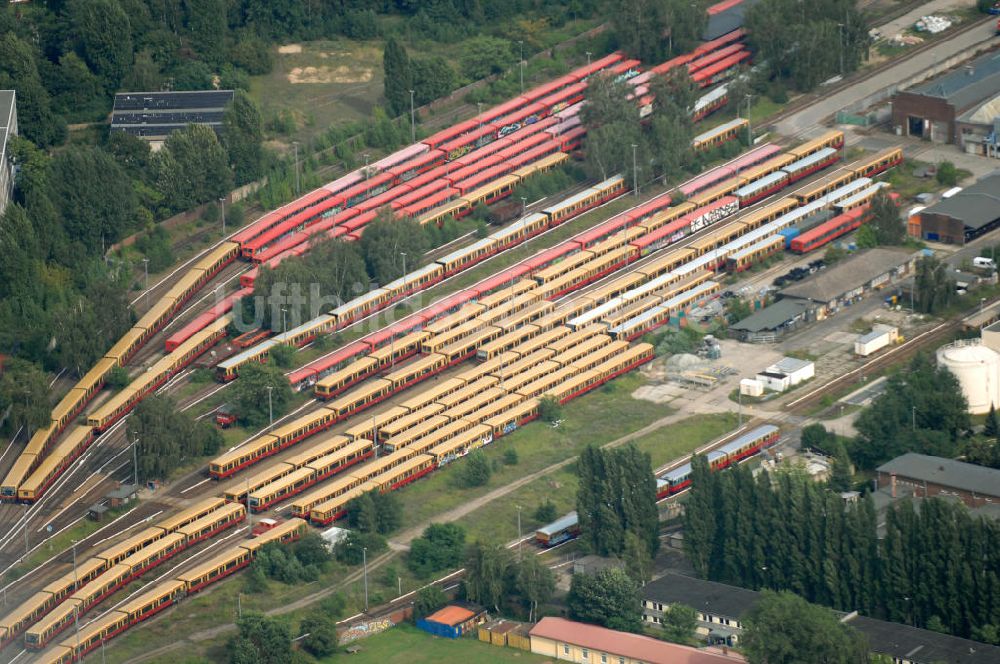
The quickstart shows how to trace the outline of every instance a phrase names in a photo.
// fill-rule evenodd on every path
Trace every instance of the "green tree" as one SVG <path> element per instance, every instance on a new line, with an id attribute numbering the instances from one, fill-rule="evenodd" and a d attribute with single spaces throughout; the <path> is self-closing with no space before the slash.
<path id="1" fill-rule="evenodd" d="M 466 40 L 463 45 L 463 55 L 461 60 L 463 71 L 469 79 L 480 79 L 493 74 L 498 74 L 517 63 L 510 40 L 484 35 L 479 35 Z"/>
<path id="2" fill-rule="evenodd" d="M 227 107 L 223 116 L 223 125 L 222 142 L 227 152 L 235 177 L 235 183 L 239 185 L 254 181 L 262 175 L 264 166 L 263 134 L 262 121 L 259 109 L 251 98 L 243 90 L 236 90 L 233 101 Z"/>
<path id="3" fill-rule="evenodd" d="M 239 633 L 229 645 L 230 661 L 234 664 L 249 664 L 253 662 L 260 664 L 283 664 L 288 661 L 291 651 L 291 639 L 288 625 L 280 619 L 268 617 L 258 613 L 248 612 L 236 621 Z"/>
<path id="4" fill-rule="evenodd" d="M 983 432 L 985 436 L 991 439 L 997 439 L 1000 434 L 1000 420 L 997 415 L 994 404 L 990 403 L 990 408 L 984 422 L 984 428 Z"/>
<path id="5" fill-rule="evenodd" d="M 652 559 L 647 545 L 633 532 L 626 532 L 624 547 L 622 554 L 626 571 L 635 582 L 641 586 L 650 580 L 652 571 Z"/>
<path id="6" fill-rule="evenodd" d="M 696 573 L 703 578 L 708 577 L 713 552 L 717 550 L 717 518 L 715 500 L 715 486 L 717 478 L 711 471 L 704 455 L 693 455 L 691 462 L 691 485 L 684 513 L 684 545 Z"/>
<path id="7" fill-rule="evenodd" d="M 475 450 L 467 456 L 465 461 L 460 468 L 461 472 L 460 479 L 461 485 L 467 488 L 482 486 L 486 485 L 489 481 L 492 474 L 492 465 L 482 450 Z"/>
<path id="8" fill-rule="evenodd" d="M 77 46 L 90 68 L 102 79 L 106 91 L 110 92 L 115 91 L 132 66 L 133 48 L 129 18 L 117 0 L 71 0 L 67 7 L 70 22 L 73 26 L 73 33 L 78 41 Z"/>
<path id="9" fill-rule="evenodd" d="M 187 209 L 204 202 L 213 201 L 226 195 L 232 187 L 233 180 L 226 151 L 211 128 L 205 125 L 190 125 L 184 129 L 173 133 L 165 141 L 163 147 L 155 156 L 158 185 L 164 196 L 164 200 L 169 209 L 175 211 Z"/>
<path id="10" fill-rule="evenodd" d="M 140 217 L 136 195 L 124 170 L 105 151 L 91 147 L 72 147 L 55 155 L 50 165 L 48 193 L 62 218 L 64 228 L 70 241 L 79 241 L 90 253 L 95 254 L 133 230 Z"/>
<path id="11" fill-rule="evenodd" d="M 874 231 L 876 241 L 878 245 L 897 245 L 902 244 L 905 238 L 906 229 L 900 217 L 897 205 L 884 189 L 877 193 L 872 201 L 870 210 L 873 217 L 867 226 Z"/>
<path id="12" fill-rule="evenodd" d="M 204 60 L 215 65 L 221 64 L 224 57 L 227 32 L 227 8 L 224 0 L 188 0 L 186 4 L 188 29 L 191 37 L 191 42 L 195 49 Z"/>
<path id="13" fill-rule="evenodd" d="M 32 429 L 37 429 L 50 424 L 50 414 L 47 395 L 48 391 L 48 383 L 44 373 L 34 364 L 18 358 L 8 358 L 4 360 L 3 370 L 0 374 L 0 432 L 7 436 L 11 436 L 23 427 L 30 433 Z"/>
<path id="14" fill-rule="evenodd" d="M 671 604 L 664 613 L 661 622 L 662 631 L 661 638 L 667 641 L 688 645 L 694 645 L 697 622 L 697 611 L 692 607 L 681 604 Z"/>
<path id="15" fill-rule="evenodd" d="M 801 445 L 803 448 L 821 452 L 822 453 L 832 453 L 833 451 L 829 446 L 833 437 L 821 423 L 812 423 L 803 428 L 801 434 Z"/>
<path id="16" fill-rule="evenodd" d="M 503 455 L 503 461 L 505 465 L 512 466 L 517 465 L 519 461 L 519 457 L 515 448 L 511 447 L 511 448 L 506 449 Z"/>
<path id="17" fill-rule="evenodd" d="M 279 344 L 270 349 L 268 352 L 269 359 L 277 366 L 286 369 L 291 367 L 294 363 L 296 350 L 294 346 L 283 344 Z"/>
<path id="18" fill-rule="evenodd" d="M 413 540 L 407 558 L 407 565 L 409 569 L 419 576 L 425 578 L 431 574 L 439 571 L 456 568 L 460 565 L 464 554 L 465 540 L 465 529 L 456 524 L 438 524 L 434 523 L 426 527 L 421 537 Z"/>
<path id="19" fill-rule="evenodd" d="M 192 458 L 216 453 L 222 442 L 221 434 L 208 422 L 195 420 L 188 414 L 179 410 L 176 403 L 168 397 L 151 394 L 137 405 L 126 425 L 126 436 L 129 441 L 137 440 L 138 478 L 140 483 L 168 477 L 171 472 Z"/>
<path id="20" fill-rule="evenodd" d="M 535 520 L 543 524 L 547 524 L 553 521 L 557 518 L 557 509 L 554 503 L 549 499 L 547 499 L 539 504 L 534 514 Z"/>
<path id="21" fill-rule="evenodd" d="M 444 606 L 448 600 L 443 590 L 438 585 L 430 585 L 422 588 L 418 591 L 414 599 L 413 614 L 413 618 L 416 620 L 427 616 Z"/>
<path id="22" fill-rule="evenodd" d="M 544 395 L 539 403 L 539 416 L 544 422 L 554 423 L 558 421 L 562 418 L 562 406 L 556 398 L 550 395 Z"/>
<path id="23" fill-rule="evenodd" d="M 29 43 L 19 38 L 11 31 L 0 37 L 0 89 L 15 89 L 17 94 L 16 99 L 19 129 L 23 136 L 42 147 L 46 147 L 63 141 L 66 134 L 65 124 L 52 112 L 50 95 L 42 83 L 34 51 Z"/>
<path id="24" fill-rule="evenodd" d="M 934 314 L 947 307 L 953 299 L 955 294 L 955 283 L 948 273 L 947 264 L 934 256 L 922 256 L 917 260 L 916 273 L 916 309 L 923 313 Z"/>
<path id="25" fill-rule="evenodd" d="M 419 260 L 429 248 L 426 237 L 418 223 L 411 219 L 394 220 L 390 211 L 385 211 L 367 225 L 360 241 L 361 252 L 365 259 L 368 273 L 373 280 L 381 284 L 387 283 L 402 276 L 405 262 L 407 271 L 412 271 L 419 267 Z"/>
<path id="26" fill-rule="evenodd" d="M 514 589 L 527 605 L 529 610 L 528 617 L 529 623 L 537 619 L 538 605 L 547 602 L 555 592 L 555 577 L 551 569 L 540 561 L 539 557 L 534 555 L 525 555 L 515 565 Z"/>
<path id="27" fill-rule="evenodd" d="M 300 635 L 305 635 L 303 642 L 303 648 L 316 657 L 327 657 L 336 651 L 339 643 L 336 626 L 336 619 L 321 609 L 310 611 L 303 619 L 300 628 Z"/>
<path id="28" fill-rule="evenodd" d="M 448 95 L 458 86 L 458 77 L 456 71 L 448 60 L 441 56 L 433 56 L 429 58 L 410 60 L 410 66 L 412 73 L 412 88 L 414 92 L 414 101 L 416 105 L 423 105 Z M 409 97 L 406 101 L 408 110 Z"/>
<path id="29" fill-rule="evenodd" d="M 404 48 L 391 36 L 386 42 L 383 54 L 384 79 L 385 95 L 389 112 L 394 116 L 402 114 L 409 106 L 409 90 L 413 89 L 413 77 L 409 58 Z"/>
<path id="30" fill-rule="evenodd" d="M 587 574 L 574 574 L 566 601 L 571 619 L 597 624 L 616 630 L 639 633 L 642 627 L 638 587 L 624 570 L 614 567 L 608 567 L 593 575 Z"/>
<path id="31" fill-rule="evenodd" d="M 349 526 L 361 532 L 377 532 L 378 520 L 377 508 L 373 499 L 373 494 L 378 493 L 375 491 L 369 491 L 351 500 L 346 506 L 347 520 Z"/>
<path id="32" fill-rule="evenodd" d="M 826 609 L 816 606 L 789 592 L 776 593 L 765 590 L 760 601 L 744 618 L 745 626 L 742 641 L 750 664 L 797 664 L 802 661 L 801 644 L 809 643 L 809 661 L 837 664 L 861 664 L 867 661 L 867 650 L 864 638 L 848 625 L 841 624 L 835 615 Z"/>
<path id="33" fill-rule="evenodd" d="M 471 548 L 465 566 L 466 572 L 464 582 L 467 597 L 473 601 L 494 609 L 498 614 L 507 588 L 507 576 L 513 565 L 511 552 L 501 544 L 485 544 L 477 541 Z"/>
<path id="34" fill-rule="evenodd" d="M 280 368 L 269 364 L 251 363 L 241 369 L 240 376 L 233 386 L 233 400 L 241 419 L 247 426 L 260 427 L 269 424 L 271 413 L 276 420 L 285 413 L 293 395 L 291 387 Z"/>
<path id="35" fill-rule="evenodd" d="M 831 473 L 829 483 L 831 489 L 837 492 L 845 492 L 851 490 L 853 482 L 853 476 L 851 462 L 845 446 L 838 441 L 835 448 L 835 454 L 831 466 Z"/>
<path id="36" fill-rule="evenodd" d="M 352 565 L 361 565 L 366 554 L 370 560 L 373 556 L 388 548 L 384 538 L 376 533 L 364 533 L 352 531 L 333 548 L 336 559 L 343 564 Z M 367 554 L 364 553 L 363 549 L 367 549 Z"/>
<path id="37" fill-rule="evenodd" d="M 957 185 L 959 177 L 958 171 L 955 165 L 949 161 L 942 161 L 937 165 L 936 180 L 941 186 L 953 187 Z"/>
<path id="38" fill-rule="evenodd" d="M 106 386 L 116 390 L 120 390 L 129 384 L 130 380 L 128 370 L 124 367 L 119 366 L 111 369 L 108 373 L 105 379 Z"/>

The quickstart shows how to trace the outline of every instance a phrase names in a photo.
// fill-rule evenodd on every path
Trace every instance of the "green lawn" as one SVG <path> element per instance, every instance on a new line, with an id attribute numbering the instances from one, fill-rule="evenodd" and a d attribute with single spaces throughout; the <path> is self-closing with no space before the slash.
<path id="1" fill-rule="evenodd" d="M 354 643 L 361 651 L 349 657 L 352 664 L 416 664 L 424 662 L 430 664 L 500 664 L 510 662 L 529 664 L 554 661 L 552 659 L 517 649 L 494 646 L 481 642 L 474 636 L 452 639 L 435 637 L 406 623 L 382 633 Z M 320 660 L 323 664 L 342 661 L 343 656 L 339 654 Z"/>
<path id="2" fill-rule="evenodd" d="M 71 547 L 74 540 L 79 541 L 99 529 L 103 524 L 85 518 L 80 522 L 51 538 L 40 547 L 29 555 L 25 561 L 7 572 L 6 579 L 11 580 L 19 578 L 53 556 Z M 29 547 L 35 547 L 42 535 L 29 528 Z M 107 521 L 112 520 L 118 513 L 111 513 Z"/>

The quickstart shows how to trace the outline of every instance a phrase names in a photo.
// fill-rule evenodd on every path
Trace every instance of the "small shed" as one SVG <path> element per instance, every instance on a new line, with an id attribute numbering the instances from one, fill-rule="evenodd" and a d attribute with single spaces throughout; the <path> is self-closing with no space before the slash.
<path id="1" fill-rule="evenodd" d="M 763 384 L 766 388 L 778 392 L 783 392 L 789 388 L 814 377 L 815 373 L 815 366 L 813 362 L 790 357 L 785 357 L 756 375 L 756 380 Z"/>
<path id="2" fill-rule="evenodd" d="M 101 522 L 105 514 L 109 509 L 107 506 L 98 503 L 90 506 L 88 509 L 88 518 L 96 522 Z"/>
<path id="3" fill-rule="evenodd" d="M 121 506 L 126 505 L 136 498 L 136 487 L 130 484 L 120 486 L 106 495 L 110 508 L 117 508 Z"/>
<path id="4" fill-rule="evenodd" d="M 868 356 L 884 347 L 897 343 L 898 339 L 898 328 L 887 325 L 878 324 L 873 327 L 872 331 L 857 338 L 854 344 L 854 354 L 864 357 Z"/>
<path id="5" fill-rule="evenodd" d="M 528 635 L 531 625 L 515 621 L 503 619 L 498 619 L 478 626 L 478 640 L 497 646 L 506 646 L 530 651 L 530 639 Z"/>
<path id="6" fill-rule="evenodd" d="M 449 638 L 458 638 L 486 621 L 486 614 L 484 610 L 467 606 L 449 605 L 426 617 L 419 619 L 416 624 L 417 627 L 434 635 Z"/>

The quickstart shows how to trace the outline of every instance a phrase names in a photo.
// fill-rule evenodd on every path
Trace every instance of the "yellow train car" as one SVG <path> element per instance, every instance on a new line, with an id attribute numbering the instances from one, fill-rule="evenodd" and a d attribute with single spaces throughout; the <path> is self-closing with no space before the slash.
<path id="1" fill-rule="evenodd" d="M 747 231 L 756 229 L 772 221 L 798 207 L 799 203 L 795 198 L 787 197 L 771 203 L 759 209 L 753 209 L 735 218 L 734 222 L 744 225 Z"/>
<path id="2" fill-rule="evenodd" d="M 533 280 L 525 278 L 515 280 L 491 293 L 482 296 L 477 299 L 478 303 L 484 306 L 484 310 L 480 312 L 477 316 L 481 316 L 491 309 L 498 306 L 507 301 L 516 298 L 536 289 L 538 284 Z"/>
<path id="3" fill-rule="evenodd" d="M 839 130 L 828 130 L 819 136 L 794 147 L 788 149 L 786 152 L 798 159 L 805 157 L 827 147 L 838 149 L 844 145 L 844 133 Z"/>
<path id="4" fill-rule="evenodd" d="M 475 425 L 439 444 L 430 449 L 428 453 L 433 459 L 436 466 L 441 467 L 468 454 L 468 453 L 491 443 L 493 439 L 492 429 L 484 425 Z"/>
<path id="5" fill-rule="evenodd" d="M 324 399 L 330 399 L 349 387 L 378 371 L 380 361 L 369 356 L 365 356 L 354 361 L 345 367 L 325 376 L 317 381 L 314 387 L 314 393 L 317 398 Z"/>
<path id="6" fill-rule="evenodd" d="M 523 341 L 511 348 L 511 351 L 516 354 L 516 359 L 533 353 L 539 350 L 547 347 L 571 333 L 570 328 L 564 325 L 559 326 L 539 333 L 538 335 Z"/>
<path id="7" fill-rule="evenodd" d="M 441 412 L 441 415 L 446 418 L 449 422 L 461 419 L 468 419 L 468 415 L 497 400 L 504 396 L 503 390 L 498 387 L 491 387 L 460 402 Z"/>
<path id="8" fill-rule="evenodd" d="M 365 417 L 359 422 L 344 431 L 344 436 L 353 441 L 364 439 L 367 440 L 376 440 L 378 437 L 378 433 L 383 427 L 387 426 L 400 419 L 409 415 L 409 411 L 401 406 L 395 406 L 389 409 L 373 415 L 371 418 Z"/>
<path id="9" fill-rule="evenodd" d="M 853 169 L 845 167 L 825 176 L 818 181 L 800 188 L 791 195 L 803 204 L 812 202 L 842 186 L 846 185 L 859 177 Z"/>
<path id="10" fill-rule="evenodd" d="M 235 572 L 249 564 L 252 560 L 252 554 L 250 550 L 241 546 L 233 546 L 188 570 L 177 574 L 175 578 L 184 584 L 185 591 L 189 596 L 210 584 Z"/>
<path id="11" fill-rule="evenodd" d="M 423 331 L 429 336 L 441 334 L 459 326 L 473 319 L 481 313 L 486 310 L 486 306 L 475 302 L 471 302 L 464 305 L 454 312 L 431 322 L 426 325 Z"/>
<path id="12" fill-rule="evenodd" d="M 492 430 L 495 439 L 512 432 L 527 422 L 538 416 L 539 400 L 534 398 L 521 400 L 511 407 L 487 419 L 483 423 Z"/>
<path id="13" fill-rule="evenodd" d="M 881 151 L 870 157 L 864 157 L 847 166 L 850 169 L 859 177 L 872 177 L 880 173 L 901 163 L 903 159 L 902 149 L 899 147 L 893 147 Z"/>
<path id="14" fill-rule="evenodd" d="M 378 439 L 381 441 L 387 441 L 412 429 L 421 425 L 422 422 L 427 421 L 431 419 L 442 412 L 446 408 L 441 404 L 432 402 L 392 422 L 387 423 L 378 429 Z"/>
<path id="15" fill-rule="evenodd" d="M 448 363 L 446 354 L 431 354 L 419 358 L 404 365 L 386 374 L 385 379 L 390 381 L 393 390 L 397 391 L 411 384 L 422 380 L 437 373 L 446 368 Z"/>
<path id="16" fill-rule="evenodd" d="M 343 419 L 389 396 L 393 391 L 393 385 L 391 381 L 384 379 L 376 379 L 362 384 L 329 403 L 327 408 L 336 414 L 338 420 Z"/>
<path id="17" fill-rule="evenodd" d="M 156 525 L 167 532 L 172 532 L 201 518 L 217 510 L 222 509 L 227 502 L 222 498 L 214 496 L 202 499 L 185 509 L 172 516 L 160 520 Z"/>
<path id="18" fill-rule="evenodd" d="M 467 382 L 460 378 L 450 378 L 445 380 L 438 382 L 419 392 L 403 401 L 400 405 L 412 412 L 421 408 L 435 401 L 440 397 L 462 388 Z"/>
<path id="19" fill-rule="evenodd" d="M 547 171 L 567 161 L 569 157 L 565 152 L 557 152 L 546 156 L 539 160 L 515 170 L 512 175 L 522 179 Z"/>

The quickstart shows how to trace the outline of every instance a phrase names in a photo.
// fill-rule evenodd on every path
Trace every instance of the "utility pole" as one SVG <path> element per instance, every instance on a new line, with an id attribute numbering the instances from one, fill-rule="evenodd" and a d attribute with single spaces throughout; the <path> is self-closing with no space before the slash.
<path id="1" fill-rule="evenodd" d="M 523 217 L 525 215 L 526 211 L 526 197 L 522 196 L 523 197 L 520 197 L 522 204 L 521 216 Z"/>
<path id="2" fill-rule="evenodd" d="M 248 536 L 252 536 L 252 513 L 250 503 L 250 494 L 249 475 L 246 479 L 246 502 L 247 524 L 247 532 Z"/>
<path id="3" fill-rule="evenodd" d="M 365 175 L 365 179 L 367 180 L 369 176 L 368 169 L 369 160 L 370 156 L 367 152 L 363 154 L 365 161 L 364 171 Z"/>
<path id="4" fill-rule="evenodd" d="M 295 178 L 295 187 L 296 195 L 298 195 L 300 191 L 299 176 L 298 144 L 298 141 L 293 142 L 294 154 Z"/>
<path id="5" fill-rule="evenodd" d="M 414 90 L 409 90 L 410 98 L 410 102 L 411 110 L 410 108 L 411 130 L 411 142 L 415 143 L 415 120 L 414 97 Z"/>
<path id="6" fill-rule="evenodd" d="M 524 86 L 524 82 L 523 78 L 524 70 L 523 45 L 523 40 L 519 40 L 520 54 L 519 64 L 520 74 L 520 90 L 523 94 Z"/>
<path id="7" fill-rule="evenodd" d="M 220 197 L 219 199 L 221 211 L 222 231 L 223 238 L 226 234 L 226 228 L 225 205 L 225 197 Z"/>
<path id="8" fill-rule="evenodd" d="M 591 57 L 592 53 L 590 51 L 586 51 L 587 61 L 588 67 L 591 63 Z"/>
<path id="9" fill-rule="evenodd" d="M 80 648 L 79 618 L 79 608 L 80 604 L 77 604 L 74 608 L 74 617 L 76 640 L 76 651 L 79 652 Z"/>
<path id="10" fill-rule="evenodd" d="M 77 540 L 72 540 L 73 563 L 74 575 L 74 590 L 79 589 L 79 581 L 77 568 L 76 555 L 76 550 Z"/>
<path id="11" fill-rule="evenodd" d="M 637 144 L 631 144 L 632 149 L 633 163 L 633 182 L 634 196 L 638 198 L 639 192 L 638 177 L 636 156 Z"/>
<path id="12" fill-rule="evenodd" d="M 273 387 L 269 385 L 266 388 L 268 392 L 269 416 L 269 433 L 273 428 L 273 418 L 272 395 L 272 391 Z"/>
<path id="13" fill-rule="evenodd" d="M 136 436 L 133 442 L 133 459 L 134 481 L 133 486 L 136 493 L 138 492 L 138 473 L 137 452 L 138 436 Z"/>
<path id="14" fill-rule="evenodd" d="M 745 96 L 747 103 L 747 139 L 748 147 L 753 146 L 752 129 L 750 117 L 751 102 L 752 96 L 750 93 L 746 93 Z"/>
<path id="15" fill-rule="evenodd" d="M 367 613 L 369 609 L 368 587 L 367 574 L 367 565 L 366 554 L 367 548 L 363 546 L 363 564 L 365 604 L 365 612 Z"/>
<path id="16" fill-rule="evenodd" d="M 28 511 L 29 505 L 25 502 L 25 512 L 23 532 L 24 532 L 25 550 L 25 558 L 26 560 L 29 554 L 28 533 L 28 526 L 27 522 L 28 516 Z"/>
<path id="17" fill-rule="evenodd" d="M 521 543 L 522 539 L 521 516 L 522 506 L 516 505 L 517 512 L 518 532 L 518 561 L 521 562 L 522 548 Z"/>
<path id="18" fill-rule="evenodd" d="M 738 393 L 738 428 L 742 428 L 742 392 L 741 389 Z"/>
<path id="19" fill-rule="evenodd" d="M 240 619 L 242 618 L 241 597 L 242 593 L 238 591 L 238 618 Z"/>
<path id="20" fill-rule="evenodd" d="M 281 309 L 282 314 L 283 326 L 283 335 L 287 333 L 287 320 L 286 316 L 287 312 L 287 308 L 283 307 Z"/>
<path id="21" fill-rule="evenodd" d="M 144 290 L 144 302 L 148 307 L 148 292 L 149 288 L 148 283 L 148 266 L 149 258 L 143 258 L 144 270 L 145 279 L 144 280 L 145 285 Z"/>
<path id="22" fill-rule="evenodd" d="M 911 405 L 911 426 L 913 431 L 915 432 L 916 428 L 915 413 L 915 405 Z"/>
<path id="23" fill-rule="evenodd" d="M 839 42 L 840 50 L 839 48 L 840 74 L 843 78 L 844 75 L 844 49 L 845 49 L 843 32 L 844 24 L 842 23 L 838 23 L 839 33 Z"/>

